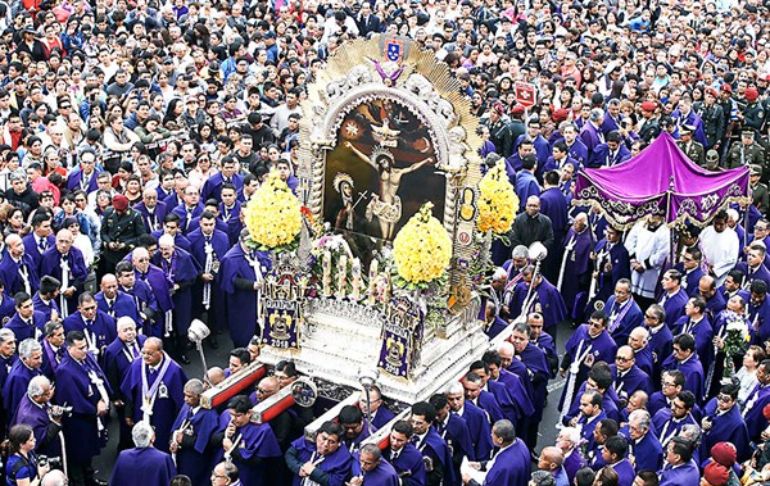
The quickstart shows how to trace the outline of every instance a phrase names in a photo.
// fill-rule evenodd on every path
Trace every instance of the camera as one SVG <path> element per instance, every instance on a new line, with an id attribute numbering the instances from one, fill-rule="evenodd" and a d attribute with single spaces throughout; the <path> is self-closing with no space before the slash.
<path id="1" fill-rule="evenodd" d="M 73 407 L 71 406 L 64 406 L 54 405 L 49 408 L 49 413 L 52 418 L 60 418 L 64 416 L 68 417 L 72 415 Z"/>
<path id="2" fill-rule="evenodd" d="M 38 464 L 40 467 L 44 467 L 48 466 L 51 469 L 62 469 L 62 460 L 60 456 L 53 457 L 49 457 L 45 455 L 39 455 L 38 458 Z"/>

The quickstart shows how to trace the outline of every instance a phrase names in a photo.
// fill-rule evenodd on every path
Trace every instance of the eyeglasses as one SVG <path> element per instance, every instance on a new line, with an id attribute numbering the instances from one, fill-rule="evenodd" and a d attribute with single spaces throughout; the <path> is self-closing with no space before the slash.
<path id="1" fill-rule="evenodd" d="M 733 399 L 731 396 L 723 394 L 719 394 L 717 397 L 718 401 L 723 402 L 729 402 L 733 400 Z"/>

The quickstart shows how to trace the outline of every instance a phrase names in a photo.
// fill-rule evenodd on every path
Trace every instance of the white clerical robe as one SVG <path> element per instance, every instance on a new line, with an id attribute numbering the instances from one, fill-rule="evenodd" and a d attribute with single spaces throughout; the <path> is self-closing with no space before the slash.
<path id="1" fill-rule="evenodd" d="M 731 228 L 727 227 L 720 233 L 715 230 L 713 226 L 709 226 L 702 231 L 700 235 L 700 242 L 705 262 L 712 267 L 716 276 L 717 286 L 722 285 L 729 271 L 734 267 L 738 260 L 740 244 L 737 233 Z"/>
<path id="2" fill-rule="evenodd" d="M 632 292 L 646 298 L 654 298 L 660 272 L 670 253 L 670 229 L 663 223 L 653 232 L 648 229 L 646 221 L 639 221 L 630 231 L 626 239 L 625 244 L 630 256 L 643 264 L 646 270 L 641 273 L 631 270 Z"/>

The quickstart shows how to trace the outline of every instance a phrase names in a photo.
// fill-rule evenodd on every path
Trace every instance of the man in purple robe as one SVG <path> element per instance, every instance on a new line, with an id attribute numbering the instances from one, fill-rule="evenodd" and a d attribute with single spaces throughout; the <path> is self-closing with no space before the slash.
<path id="1" fill-rule="evenodd" d="M 695 395 L 697 403 L 700 403 L 704 396 L 704 373 L 703 368 L 696 351 L 696 345 L 695 338 L 688 334 L 680 334 L 674 338 L 672 348 L 672 355 L 665 359 L 662 365 L 662 370 L 676 369 L 682 372 L 685 376 L 685 382 L 684 389 L 690 391 Z"/>
<path id="2" fill-rule="evenodd" d="M 172 290 L 174 309 L 172 313 L 173 329 L 169 329 L 167 321 L 164 337 L 172 330 L 175 336 L 176 353 L 182 363 L 189 364 L 190 360 L 186 352 L 189 343 L 187 333 L 192 320 L 193 300 L 192 287 L 196 280 L 199 272 L 199 265 L 188 252 L 176 247 L 170 235 L 163 235 L 159 241 L 159 251 L 151 260 L 153 264 L 162 269 L 167 279 L 172 285 Z"/>
<path id="3" fill-rule="evenodd" d="M 517 323 L 513 328 L 510 339 L 515 353 L 526 367 L 526 372 L 532 382 L 532 402 L 536 412 L 528 422 L 527 430 L 521 434 L 529 447 L 534 448 L 537 442 L 538 430 L 548 393 L 547 388 L 548 382 L 551 372 L 544 352 L 530 341 L 531 329 L 527 323 Z"/>
<path id="4" fill-rule="evenodd" d="M 647 410 L 641 409 L 632 411 L 628 418 L 628 434 L 630 454 L 634 459 L 634 466 L 636 471 L 658 471 L 663 463 L 663 448 L 658 439 L 651 430 L 651 419 L 650 414 Z"/>
<path id="5" fill-rule="evenodd" d="M 383 456 L 394 468 L 401 479 L 402 486 L 425 486 L 426 482 L 426 476 L 425 465 L 421 452 L 410 442 L 413 435 L 413 429 L 411 424 L 407 421 L 402 420 L 395 423 L 389 435 L 389 447 L 383 451 Z"/>
<path id="6" fill-rule="evenodd" d="M 619 279 L 630 279 L 630 261 L 628 251 L 621 241 L 621 233 L 613 227 L 608 225 L 605 230 L 603 239 L 599 240 L 593 250 L 592 258 L 593 262 L 593 273 L 592 278 L 596 279 L 594 301 L 606 302 L 613 294 L 616 285 Z"/>
<path id="7" fill-rule="evenodd" d="M 706 305 L 704 300 L 700 296 L 689 298 L 685 307 L 685 315 L 678 319 L 672 328 L 672 333 L 676 335 L 681 334 L 690 334 L 695 338 L 696 350 L 705 372 L 714 356 L 714 348 L 713 343 L 714 331 L 710 319 L 705 315 L 706 309 Z"/>
<path id="8" fill-rule="evenodd" d="M 16 352 L 16 340 L 12 331 L 8 329 L 4 329 L 0 328 L 0 391 L 4 388 L 5 383 L 11 370 L 18 359 Z M 0 400 L 0 433 L 4 434 L 6 430 L 6 425 L 10 418 Z"/>
<path id="9" fill-rule="evenodd" d="M 451 383 L 447 391 L 447 399 L 451 411 L 465 421 L 469 431 L 473 453 L 468 454 L 469 459 L 479 461 L 490 460 L 493 447 L 491 440 L 491 426 L 483 410 L 477 407 L 471 402 L 465 399 L 463 385 L 457 382 Z M 393 443 L 391 437 L 391 448 Z"/>
<path id="10" fill-rule="evenodd" d="M 556 344 L 552 336 L 543 330 L 543 320 L 541 315 L 537 313 L 532 313 L 528 316 L 527 323 L 531 329 L 530 342 L 536 347 L 544 352 L 547 360 L 548 365 L 551 371 L 550 378 L 555 377 L 556 370 L 558 367 L 558 355 L 556 349 Z"/>
<path id="11" fill-rule="evenodd" d="M 284 456 L 286 464 L 293 475 L 291 486 L 301 486 L 304 482 L 304 478 L 308 478 L 312 481 L 330 486 L 343 486 L 350 474 L 353 458 L 342 442 L 344 430 L 340 425 L 332 422 L 325 422 L 320 428 L 312 441 L 304 437 L 296 439 Z M 262 482 L 243 483 L 261 486 Z M 397 461 L 390 459 L 396 468 Z"/>
<path id="12" fill-rule="evenodd" d="M 52 380 L 55 376 L 55 372 L 62 360 L 65 354 L 64 344 L 65 334 L 64 328 L 61 322 L 50 321 L 45 325 L 43 337 L 41 341 L 43 353 L 43 362 L 41 368 L 45 376 Z"/>
<path id="13" fill-rule="evenodd" d="M 224 296 L 217 279 L 222 261 L 231 246 L 227 234 L 215 228 L 216 217 L 210 211 L 204 211 L 200 217 L 199 228 L 188 235 L 191 243 L 191 254 L 200 266 L 200 274 L 197 282 L 193 290 L 194 294 L 194 300 L 197 304 L 197 314 L 207 313 L 209 327 L 213 330 L 223 329 L 224 321 L 221 316 L 225 313 L 224 304 Z"/>
<path id="14" fill-rule="evenodd" d="M 662 363 L 671 353 L 673 342 L 673 336 L 665 321 L 665 311 L 661 305 L 653 304 L 644 312 L 644 326 L 649 332 L 649 346 L 652 352 L 653 362 L 653 382 L 657 382 L 660 377 L 662 369 Z"/>
<path id="15" fill-rule="evenodd" d="M 19 292 L 14 296 L 14 300 L 16 312 L 10 320 L 6 323 L 4 327 L 13 331 L 18 342 L 29 338 L 38 339 L 42 337 L 43 332 L 46 321 L 43 313 L 35 311 L 33 302 L 29 294 L 23 292 Z"/>
<path id="16" fill-rule="evenodd" d="M 227 233 L 229 238 L 230 246 L 235 246 L 239 240 L 240 234 L 243 228 L 240 216 L 242 208 L 240 203 L 237 199 L 237 191 L 235 186 L 223 185 L 221 196 L 222 201 L 219 207 L 219 212 L 217 219 L 227 225 Z"/>
<path id="17" fill-rule="evenodd" d="M 141 323 L 142 319 L 139 314 L 139 310 L 133 297 L 120 290 L 119 289 L 118 281 L 114 274 L 108 273 L 103 276 L 100 285 L 101 291 L 96 294 L 95 297 L 98 309 L 117 321 L 120 317 L 129 317 L 136 323 Z"/>
<path id="18" fill-rule="evenodd" d="M 560 178 L 559 173 L 554 170 L 549 170 L 543 175 L 544 185 L 544 189 L 540 195 L 541 209 L 541 213 L 549 217 L 551 221 L 554 235 L 554 242 L 561 242 L 568 226 L 568 210 L 569 206 L 565 196 L 562 193 L 559 187 Z"/>
<path id="19" fill-rule="evenodd" d="M 576 323 L 582 318 L 587 299 L 587 293 L 589 289 L 591 274 L 590 260 L 589 256 L 594 244 L 592 234 L 588 229 L 586 213 L 579 213 L 575 218 L 573 223 L 563 240 L 562 245 L 564 249 L 559 274 L 560 291 L 564 299 L 568 315 Z"/>
<path id="20" fill-rule="evenodd" d="M 33 297 L 33 304 L 34 310 L 43 313 L 45 322 L 53 320 L 60 320 L 61 316 L 60 309 L 56 301 L 59 295 L 59 291 L 61 286 L 61 282 L 54 278 L 46 275 L 40 279 L 40 287 Z M 3 305 L 8 305 L 7 299 L 3 298 Z"/>
<path id="21" fill-rule="evenodd" d="M 155 433 L 152 427 L 146 422 L 139 422 L 132 428 L 132 438 L 136 448 L 125 450 L 120 453 L 114 466 L 110 480 L 110 486 L 124 486 L 158 484 L 169 484 L 171 480 L 177 473 L 177 469 L 170 455 L 157 449 L 153 446 L 155 441 Z"/>
<path id="22" fill-rule="evenodd" d="M 617 473 L 618 477 L 618 486 L 632 486 L 634 481 L 635 473 L 634 467 L 627 457 L 629 446 L 627 439 L 621 435 L 618 435 L 607 438 L 601 452 L 603 461 Z"/>
<path id="23" fill-rule="evenodd" d="M 432 425 L 436 414 L 435 409 L 429 402 L 416 402 L 411 409 L 411 422 L 414 433 L 413 441 L 416 447 L 421 453 L 424 459 L 430 466 L 426 467 L 427 476 L 426 485 L 438 485 L 442 484 L 453 485 L 458 484 L 458 479 L 455 475 L 452 460 L 452 455 L 444 441 Z"/>
<path id="24" fill-rule="evenodd" d="M 142 360 L 134 360 L 121 384 L 121 391 L 126 401 L 126 423 L 130 427 L 141 420 L 149 422 L 155 429 L 159 449 L 167 452 L 169 448 L 172 426 L 184 401 L 183 388 L 187 378 L 182 368 L 163 351 L 163 343 L 159 338 L 151 337 L 145 341 L 142 350 Z"/>
<path id="25" fill-rule="evenodd" d="M 0 261 L 0 281 L 2 281 L 6 290 L 10 295 L 14 295 L 19 292 L 25 292 L 31 296 L 37 291 L 39 286 L 38 273 L 35 265 L 30 256 L 26 255 L 24 245 L 22 239 L 17 234 L 13 233 L 6 237 L 5 241 L 6 249 Z"/>
<path id="26" fill-rule="evenodd" d="M 523 313 L 537 312 L 543 315 L 545 331 L 554 336 L 558 324 L 566 318 L 568 313 L 564 300 L 556 287 L 541 275 L 537 275 L 533 283 L 534 266 L 530 265 L 523 270 L 522 281 L 518 283 L 514 289 L 510 305 L 510 312 L 512 316 L 517 316 Z M 523 309 L 530 285 L 534 285 L 527 310 Z"/>
<path id="27" fill-rule="evenodd" d="M 170 451 L 176 455 L 176 462 L 179 474 L 184 474 L 191 478 L 193 484 L 205 484 L 209 474 L 210 459 L 214 451 L 211 446 L 212 438 L 218 427 L 218 417 L 216 411 L 211 409 L 204 409 L 200 407 L 200 397 L 204 390 L 204 383 L 197 379 L 191 379 L 184 386 L 184 404 L 178 414 L 172 428 Z"/>
<path id="28" fill-rule="evenodd" d="M 484 383 L 481 377 L 477 374 L 472 372 L 467 372 L 461 381 L 465 391 L 465 398 L 485 412 L 490 425 L 496 421 L 505 417 L 497 400 L 493 394 L 483 389 Z"/>
<path id="29" fill-rule="evenodd" d="M 586 382 L 582 384 L 575 394 L 575 397 L 563 417 L 561 422 L 565 425 L 575 426 L 575 418 L 579 418 L 581 402 L 580 399 L 586 391 L 597 391 L 602 397 L 601 407 L 604 415 L 608 418 L 618 421 L 620 417 L 620 413 L 617 404 L 619 400 L 614 390 L 612 376 L 609 365 L 605 362 L 595 362 L 589 373 Z"/>
<path id="30" fill-rule="evenodd" d="M 750 324 L 749 330 L 752 337 L 752 344 L 757 344 L 763 346 L 766 341 L 770 340 L 770 300 L 767 295 L 768 288 L 768 284 L 760 280 L 758 280 L 751 283 L 751 295 L 748 310 L 748 316 Z"/>
<path id="31" fill-rule="evenodd" d="M 770 271 L 764 264 L 766 253 L 766 249 L 759 245 L 749 246 L 748 255 L 747 253 L 746 262 L 741 262 L 736 265 L 735 269 L 743 272 L 745 276 L 745 281 L 750 283 L 756 280 L 760 280 L 770 285 Z"/>
<path id="32" fill-rule="evenodd" d="M 652 393 L 653 385 L 650 377 L 635 364 L 635 354 L 629 345 L 620 347 L 617 351 L 615 358 L 615 364 L 610 365 L 613 381 L 613 387 L 621 405 L 625 406 L 630 396 L 638 390 L 645 391 L 648 395 Z"/>
<path id="33" fill-rule="evenodd" d="M 338 417 L 338 421 L 345 431 L 342 441 L 344 446 L 352 453 L 356 452 L 359 448 L 362 442 L 369 437 L 370 431 L 364 427 L 364 418 L 363 414 L 359 408 L 349 404 L 341 409 Z"/>
<path id="34" fill-rule="evenodd" d="M 721 293 L 717 292 L 716 279 L 709 275 L 703 275 L 698 282 L 698 294 L 706 301 L 706 313 L 712 322 L 715 322 L 717 317 L 721 311 L 725 309 L 726 305 L 726 301 Z"/>
<path id="35" fill-rule="evenodd" d="M 495 423 L 492 430 L 492 439 L 495 445 L 499 450 L 491 460 L 484 463 L 475 463 L 482 470 L 487 472 L 483 485 L 527 486 L 530 476 L 530 453 L 523 441 L 517 438 L 513 424 L 506 420 L 502 420 Z M 464 484 L 471 486 L 482 486 L 465 473 L 462 479 Z"/>
<path id="36" fill-rule="evenodd" d="M 35 452 L 39 455 L 46 455 L 50 457 L 60 457 L 62 453 L 61 444 L 59 435 L 62 428 L 62 411 L 61 407 L 49 405 L 53 395 L 53 387 L 49 379 L 44 376 L 35 376 L 29 383 L 26 394 L 20 403 L 16 413 L 10 423 L 11 426 L 18 424 L 25 424 L 32 427 L 36 441 Z"/>
<path id="37" fill-rule="evenodd" d="M 673 438 L 679 435 L 685 425 L 692 424 L 697 425 L 697 421 L 692 413 L 696 404 L 694 395 L 689 390 L 685 390 L 672 400 L 670 408 L 663 408 L 656 413 L 652 420 L 655 432 L 662 446 L 666 447 L 669 441 Z"/>
<path id="38" fill-rule="evenodd" d="M 29 383 L 36 376 L 42 376 L 42 347 L 39 342 L 31 338 L 22 341 L 19 345 L 19 359 L 13 366 L 10 371 L 2 389 L 4 410 L 7 412 L 7 419 L 11 419 L 14 415 L 20 402 L 26 394 Z"/>
<path id="39" fill-rule="evenodd" d="M 207 179 L 201 190 L 201 199 L 205 201 L 212 198 L 221 201 L 221 193 L 225 184 L 233 185 L 238 193 L 243 187 L 243 177 L 237 173 L 236 161 L 232 158 L 226 158 L 222 160 L 221 170 Z"/>
<path id="40" fill-rule="evenodd" d="M 220 270 L 221 284 L 222 289 L 225 293 L 225 306 L 230 334 L 235 347 L 245 347 L 253 336 L 258 332 L 257 325 L 257 308 L 258 290 L 264 274 L 270 269 L 271 263 L 266 253 L 258 251 L 253 251 L 247 247 L 245 241 L 248 236 L 248 230 L 244 229 L 241 233 L 240 243 L 235 246 L 223 257 Z"/>
<path id="41" fill-rule="evenodd" d="M 511 420 L 516 427 L 523 427 L 526 419 L 534 415 L 534 410 L 531 400 L 531 395 L 522 383 L 518 376 L 511 373 L 502 382 L 498 381 L 500 377 L 500 357 L 494 350 L 484 354 L 483 359 L 471 363 L 469 371 L 478 375 L 482 382 L 482 392 L 490 392 L 499 406 L 504 418 Z M 490 366 L 495 368 L 495 376 L 491 374 Z"/>
<path id="42" fill-rule="evenodd" d="M 633 349 L 635 365 L 642 371 L 652 380 L 654 365 L 652 351 L 649 342 L 650 333 L 644 326 L 638 326 L 632 330 L 629 336 L 628 345 Z M 655 384 L 655 381 L 650 382 Z"/>
<path id="43" fill-rule="evenodd" d="M 150 234 L 158 241 L 162 236 L 167 235 L 172 236 L 175 246 L 176 246 L 186 251 L 190 251 L 190 241 L 182 232 L 180 225 L 180 216 L 174 213 L 169 213 L 164 218 L 162 228 L 154 231 Z"/>
<path id="44" fill-rule="evenodd" d="M 701 422 L 704 431 L 700 447 L 700 457 L 708 457 L 713 446 L 720 442 L 731 442 L 736 448 L 738 461 L 742 463 L 750 457 L 752 453 L 748 431 L 737 401 L 738 394 L 740 390 L 739 386 L 729 382 L 721 388 L 718 395 L 714 399 L 710 400 L 704 408 L 704 417 Z"/>
<path id="45" fill-rule="evenodd" d="M 103 427 L 101 420 L 109 412 L 109 386 L 101 369 L 93 357 L 88 352 L 88 345 L 85 335 L 79 331 L 71 331 L 66 338 L 67 353 L 56 373 L 56 388 L 55 401 L 58 405 L 72 406 L 72 414 L 64 416 L 63 427 L 67 456 L 68 474 L 73 485 L 83 486 L 95 482 L 92 464 L 93 457 L 99 454 L 102 445 Z"/>
<path id="46" fill-rule="evenodd" d="M 200 196 L 197 188 L 189 184 L 184 190 L 182 202 L 172 209 L 170 214 L 175 214 L 180 217 L 179 226 L 183 234 L 187 233 L 189 225 L 193 219 L 199 216 L 203 211 L 203 206 L 200 202 Z"/>
<path id="47" fill-rule="evenodd" d="M 685 305 L 688 299 L 688 295 L 681 286 L 682 273 L 674 269 L 670 269 L 664 273 L 661 280 L 662 284 L 663 292 L 658 304 L 662 306 L 666 313 L 666 323 L 673 332 L 673 327 L 678 319 L 684 314 Z"/>
<path id="48" fill-rule="evenodd" d="M 141 358 L 141 350 L 147 337 L 137 334 L 136 323 L 129 317 L 124 316 L 117 320 L 117 337 L 105 350 L 103 358 L 104 371 L 111 388 L 117 394 L 112 398 L 120 423 L 120 432 L 118 446 L 118 451 L 123 450 L 131 447 L 131 429 L 125 422 L 125 409 L 126 397 L 122 396 L 120 386 L 132 363 Z"/>
<path id="49" fill-rule="evenodd" d="M 472 444 L 470 432 L 467 422 L 462 418 L 455 414 L 451 413 L 447 395 L 442 393 L 431 396 L 429 403 L 436 409 L 436 417 L 433 424 L 438 434 L 448 446 L 452 459 L 452 463 L 453 473 L 455 478 L 460 478 L 460 467 L 465 456 L 470 458 L 475 456 L 475 451 Z"/>
<path id="50" fill-rule="evenodd" d="M 89 272 L 85 264 L 82 253 L 78 248 L 73 247 L 74 237 L 68 229 L 62 229 L 57 233 L 55 246 L 48 249 L 42 256 L 40 262 L 40 275 L 49 275 L 60 281 L 62 285 L 58 303 L 63 318 L 74 312 L 77 305 L 79 295 L 83 292 L 85 283 Z"/>
<path id="51" fill-rule="evenodd" d="M 660 473 L 660 486 L 673 486 L 692 485 L 699 484 L 700 478 L 700 473 L 698 467 L 692 460 L 692 446 L 690 441 L 675 436 L 666 447 L 666 465 Z"/>
<path id="52" fill-rule="evenodd" d="M 31 223 L 33 231 L 22 238 L 25 249 L 25 254 L 31 258 L 36 270 L 39 270 L 39 263 L 42 256 L 50 247 L 54 246 L 55 238 L 52 234 L 51 229 L 51 218 L 48 212 L 37 212 L 33 215 Z"/>
<path id="53" fill-rule="evenodd" d="M 574 400 L 575 395 L 568 397 L 567 393 L 578 390 L 585 381 L 594 363 L 601 361 L 609 363 L 613 362 L 617 348 L 615 342 L 606 330 L 606 317 L 602 311 L 595 311 L 591 316 L 588 324 L 581 325 L 570 337 L 565 346 L 565 353 L 560 368 L 560 375 L 567 378 L 560 403 L 562 407 L 569 407 Z"/>
<path id="54" fill-rule="evenodd" d="M 155 322 L 149 326 L 143 328 L 144 335 L 159 337 L 163 335 L 166 318 L 173 309 L 174 305 L 171 296 L 171 285 L 163 271 L 155 265 L 151 264 L 149 254 L 147 250 L 143 248 L 136 248 L 132 253 L 132 262 L 135 272 L 135 279 L 137 283 L 141 281 L 152 290 L 152 294 L 155 296 L 157 307 L 157 318 Z"/>
<path id="55" fill-rule="evenodd" d="M 643 314 L 639 306 L 635 301 L 631 292 L 631 281 L 625 278 L 620 280 L 616 283 L 614 294 L 607 301 L 604 310 L 609 315 L 608 320 L 608 331 L 618 346 L 625 345 L 631 330 L 641 324 L 643 319 Z"/>
<path id="56" fill-rule="evenodd" d="M 115 272 L 118 282 L 118 290 L 132 299 L 139 315 L 139 320 L 136 322 L 137 328 L 143 328 L 147 325 L 145 332 L 151 331 L 152 327 L 151 323 L 159 312 L 159 307 L 154 293 L 150 286 L 143 280 L 138 280 L 133 265 L 131 261 L 123 261 L 116 265 Z"/>
<path id="57" fill-rule="evenodd" d="M 373 444 L 367 444 L 361 448 L 360 452 L 355 454 L 352 463 L 352 478 L 347 482 L 351 486 L 400 486 L 400 482 L 398 474 L 392 465 L 382 458 L 382 453 L 377 445 Z"/>
<path id="58" fill-rule="evenodd" d="M 140 214 L 144 223 L 147 233 L 151 233 L 161 228 L 164 218 L 168 211 L 165 202 L 158 200 L 158 193 L 156 189 L 152 188 L 145 188 L 143 192 L 143 198 L 141 202 L 134 206 L 134 210 Z"/>
<path id="59" fill-rule="evenodd" d="M 98 309 L 97 304 L 93 296 L 87 292 L 83 292 L 78 299 L 78 311 L 72 314 L 64 320 L 63 324 L 65 333 L 77 330 L 83 332 L 89 345 L 89 352 L 93 354 L 102 365 L 103 363 L 103 355 L 106 348 L 117 336 L 116 325 L 115 320 L 111 317 Z"/>
<path id="60" fill-rule="evenodd" d="M 380 429 L 390 422 L 395 418 L 395 414 L 383 403 L 382 395 L 379 386 L 373 385 L 369 393 L 369 403 L 367 403 L 365 392 L 361 392 L 359 399 L 358 406 L 365 416 L 365 427 L 367 421 L 371 420 L 371 426 L 375 431 Z M 369 415 L 366 414 L 367 406 L 369 409 Z"/>

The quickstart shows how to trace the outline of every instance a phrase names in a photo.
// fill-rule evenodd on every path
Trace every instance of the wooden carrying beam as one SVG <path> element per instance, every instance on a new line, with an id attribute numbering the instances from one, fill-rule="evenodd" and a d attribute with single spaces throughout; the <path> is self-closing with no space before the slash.
<path id="1" fill-rule="evenodd" d="M 346 398 L 327 411 L 318 418 L 305 427 L 305 437 L 310 440 L 314 440 L 316 433 L 325 422 L 336 420 L 342 408 L 349 405 L 357 406 L 358 400 L 358 393 L 352 393 Z"/>
<path id="2" fill-rule="evenodd" d="M 257 423 L 263 423 L 268 422 L 295 404 L 292 392 L 292 386 L 288 385 L 281 389 L 275 394 L 254 406 L 251 421 Z"/>
<path id="3" fill-rule="evenodd" d="M 235 396 L 252 387 L 267 374 L 267 366 L 258 362 L 253 362 L 245 368 L 234 375 L 232 375 L 217 385 L 205 391 L 201 397 L 201 406 L 205 409 L 212 409 L 226 403 Z"/>

